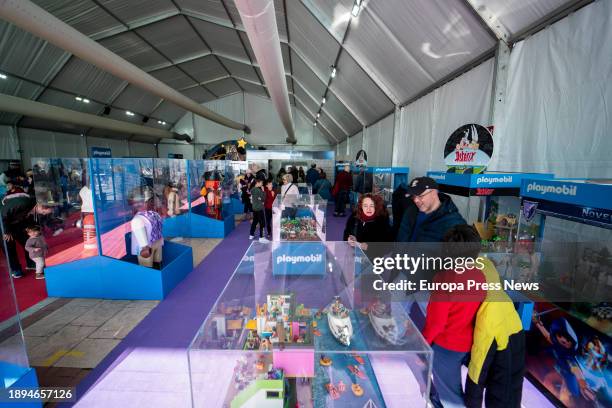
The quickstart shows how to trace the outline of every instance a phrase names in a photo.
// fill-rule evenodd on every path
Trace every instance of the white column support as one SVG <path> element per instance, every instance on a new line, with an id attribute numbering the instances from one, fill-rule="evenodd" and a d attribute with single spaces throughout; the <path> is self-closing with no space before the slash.
<path id="1" fill-rule="evenodd" d="M 505 42 L 499 40 L 495 58 L 495 66 L 492 90 L 491 106 L 490 110 L 489 123 L 494 126 L 494 140 L 499 140 L 503 138 L 506 103 L 506 97 L 508 74 L 508 67 L 510 56 L 510 49 Z"/>

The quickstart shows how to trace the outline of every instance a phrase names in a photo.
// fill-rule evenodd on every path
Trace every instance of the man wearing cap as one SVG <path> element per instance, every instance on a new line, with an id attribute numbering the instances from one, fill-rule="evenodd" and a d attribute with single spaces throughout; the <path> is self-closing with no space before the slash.
<path id="1" fill-rule="evenodd" d="M 430 177 L 419 177 L 412 180 L 408 186 L 406 193 L 414 204 L 405 210 L 398 228 L 396 242 L 441 242 L 444 235 L 449 229 L 456 225 L 466 224 L 449 195 L 439 192 L 437 183 Z"/>

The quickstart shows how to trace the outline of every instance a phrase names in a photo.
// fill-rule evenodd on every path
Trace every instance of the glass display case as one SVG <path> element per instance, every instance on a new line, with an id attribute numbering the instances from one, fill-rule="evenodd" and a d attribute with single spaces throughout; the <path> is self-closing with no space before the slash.
<path id="1" fill-rule="evenodd" d="M 322 242 L 323 253 L 304 253 L 300 256 L 278 255 L 296 243 L 278 242 L 274 243 L 253 243 L 250 248 L 251 263 L 246 266 L 252 273 L 237 273 L 243 268 L 241 263 L 205 319 L 189 348 L 188 355 L 192 402 L 194 407 L 371 407 L 398 406 L 427 407 L 430 387 L 432 351 L 407 315 L 378 313 L 358 296 L 356 258 L 362 270 L 368 261 L 362 252 L 355 257 L 355 249 L 344 242 Z M 401 328 L 401 341 L 390 342 L 381 327 L 395 326 Z M 322 268 L 323 274 L 300 274 L 304 268 Z M 273 273 L 275 265 L 287 273 Z"/>
<path id="2" fill-rule="evenodd" d="M 474 224 L 485 242 L 490 244 L 490 250 L 494 252 L 508 252 L 512 250 L 517 235 L 518 219 L 520 208 L 520 191 L 521 181 L 525 178 L 543 179 L 552 178 L 553 174 L 515 173 L 508 173 L 490 172 L 482 174 L 460 174 L 430 171 L 426 174 L 438 183 L 440 191 L 449 195 L 468 224 Z"/>
<path id="3" fill-rule="evenodd" d="M 0 357 L 0 389 L 16 388 L 37 387 L 37 380 L 35 371 L 29 366 L 29 362 L 14 288 L 8 265 L 8 260 L 6 256 L 6 249 L 4 241 L 0 245 Z M 0 219 L 0 232 L 4 233 L 4 228 Z M 27 404 L 23 406 L 41 406 L 41 404 Z"/>
<path id="4" fill-rule="evenodd" d="M 520 266 L 522 272 L 540 281 L 541 291 L 533 318 L 535 328 L 528 333 L 528 342 L 527 373 L 557 401 L 566 406 L 612 406 L 612 372 L 608 352 L 612 346 L 612 180 L 543 180 L 527 179 L 521 184 L 522 208 L 520 216 L 517 251 L 524 259 Z"/>
<path id="5" fill-rule="evenodd" d="M 283 197 L 278 195 L 273 205 L 272 237 L 273 241 L 325 241 L 326 237 L 326 216 L 327 200 L 324 199 L 317 195 L 290 194 Z"/>
<path id="6" fill-rule="evenodd" d="M 92 193 L 88 168 L 90 160 L 81 158 L 32 158 L 32 166 L 36 204 L 47 211 L 42 211 L 38 218 L 39 226 L 48 246 L 48 253 L 46 259 L 46 266 L 52 266 L 98 255 Z"/>

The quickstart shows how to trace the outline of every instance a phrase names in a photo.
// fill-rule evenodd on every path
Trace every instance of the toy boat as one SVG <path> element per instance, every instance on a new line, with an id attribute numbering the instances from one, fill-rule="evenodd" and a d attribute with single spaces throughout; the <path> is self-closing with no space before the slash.
<path id="1" fill-rule="evenodd" d="M 407 342 L 406 331 L 406 325 L 404 324 L 409 318 L 407 314 L 401 305 L 393 302 L 389 305 L 378 302 L 370 306 L 369 319 L 377 335 L 387 342 L 393 345 L 402 345 Z"/>
<path id="2" fill-rule="evenodd" d="M 350 346 L 350 342 L 353 334 L 353 329 L 349 313 L 349 309 L 344 306 L 340 301 L 339 297 L 336 296 L 334 300 L 330 306 L 327 314 L 329 327 L 332 334 L 340 343 L 346 346 Z"/>
<path id="3" fill-rule="evenodd" d="M 366 378 L 365 374 L 361 371 L 359 367 L 355 365 L 349 365 L 348 367 L 349 371 L 358 377 L 362 379 L 364 379 Z"/>
<path id="4" fill-rule="evenodd" d="M 364 358 L 357 354 L 352 354 L 352 356 L 360 365 L 364 365 L 365 361 L 364 362 Z"/>

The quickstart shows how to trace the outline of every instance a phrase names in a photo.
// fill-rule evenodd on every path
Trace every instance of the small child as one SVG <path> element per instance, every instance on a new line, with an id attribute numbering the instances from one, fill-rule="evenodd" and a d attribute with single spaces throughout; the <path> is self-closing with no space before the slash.
<path id="1" fill-rule="evenodd" d="M 265 201 L 264 205 L 265 209 L 265 219 L 268 239 L 271 239 L 272 233 L 272 218 L 273 212 L 272 210 L 274 201 L 276 197 L 276 193 L 273 186 L 272 180 L 268 180 L 265 184 Z"/>
<path id="2" fill-rule="evenodd" d="M 432 402 L 434 406 L 453 407 L 464 407 L 464 395 L 461 379 L 461 367 L 472 347 L 474 331 L 474 323 L 477 312 L 486 295 L 483 291 L 466 289 L 462 291 L 451 292 L 437 291 L 432 292 L 427 308 L 426 320 L 423 335 L 426 341 L 431 345 L 434 352 L 434 357 L 432 370 L 433 382 Z M 480 248 L 480 237 L 473 227 L 466 225 L 458 225 L 447 231 L 443 239 L 446 250 L 456 258 L 470 258 L 474 260 L 478 259 Z M 460 283 L 466 288 L 469 280 L 483 284 L 485 280 L 483 273 L 476 267 L 469 269 L 444 270 L 434 276 L 434 282 L 447 283 Z"/>
<path id="3" fill-rule="evenodd" d="M 265 194 L 262 188 L 264 180 L 260 178 L 257 178 L 255 184 L 251 190 L 251 201 L 253 214 L 253 218 L 250 230 L 250 234 L 249 238 L 250 240 L 254 239 L 254 235 L 256 230 L 257 225 L 259 224 L 260 234 L 260 242 L 269 242 L 264 236 L 263 230 L 265 222 L 264 204 L 265 202 Z"/>
<path id="4" fill-rule="evenodd" d="M 41 230 L 39 226 L 35 225 L 26 228 L 26 232 L 29 237 L 25 245 L 25 249 L 28 253 L 30 258 L 35 262 L 36 268 L 35 279 L 44 279 L 45 258 L 47 254 L 48 248 L 45 239 L 41 234 Z"/>

